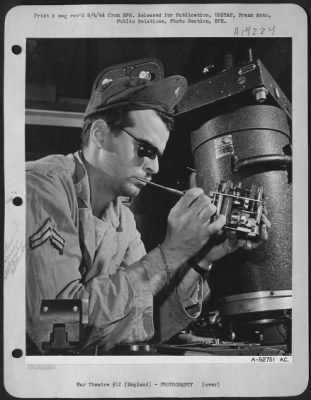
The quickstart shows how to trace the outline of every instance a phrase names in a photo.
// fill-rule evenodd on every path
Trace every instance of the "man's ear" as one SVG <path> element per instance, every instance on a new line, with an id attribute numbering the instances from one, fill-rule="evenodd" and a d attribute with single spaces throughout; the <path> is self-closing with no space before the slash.
<path id="1" fill-rule="evenodd" d="M 99 119 L 94 121 L 90 129 L 90 139 L 96 146 L 97 147 L 101 148 L 103 147 L 106 140 L 108 134 L 110 134 L 110 129 L 106 122 L 107 121 L 101 120 L 103 119 Z"/>

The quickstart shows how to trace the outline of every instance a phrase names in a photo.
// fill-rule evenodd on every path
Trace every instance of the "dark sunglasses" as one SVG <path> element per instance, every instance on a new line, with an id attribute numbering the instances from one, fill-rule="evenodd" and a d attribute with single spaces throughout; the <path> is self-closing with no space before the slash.
<path id="1" fill-rule="evenodd" d="M 156 147 L 145 141 L 140 139 L 138 139 L 126 130 L 122 129 L 123 133 L 124 132 L 132 138 L 138 145 L 137 149 L 137 153 L 138 157 L 142 158 L 147 157 L 153 160 L 157 157 L 159 159 L 161 155 Z"/>

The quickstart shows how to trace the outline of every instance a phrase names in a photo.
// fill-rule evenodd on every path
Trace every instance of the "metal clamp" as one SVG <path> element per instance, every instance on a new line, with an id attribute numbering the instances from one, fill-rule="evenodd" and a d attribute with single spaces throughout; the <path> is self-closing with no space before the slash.
<path id="1" fill-rule="evenodd" d="M 251 168 L 258 168 L 264 170 L 288 170 L 292 163 L 292 156 L 287 155 L 275 154 L 266 155 L 256 156 L 245 158 L 240 160 L 237 155 L 233 155 L 231 159 L 231 166 L 232 172 L 237 173 L 244 169 Z"/>

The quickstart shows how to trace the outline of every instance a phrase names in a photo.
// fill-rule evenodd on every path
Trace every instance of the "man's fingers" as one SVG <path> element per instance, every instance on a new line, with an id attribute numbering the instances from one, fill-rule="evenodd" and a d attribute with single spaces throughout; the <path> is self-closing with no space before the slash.
<path id="1" fill-rule="evenodd" d="M 196 199 L 204 194 L 204 190 L 198 187 L 196 187 L 186 191 L 179 201 L 179 204 L 183 206 L 188 208 Z"/>
<path id="2" fill-rule="evenodd" d="M 243 239 L 239 239 L 238 243 L 238 247 L 245 250 L 250 251 L 256 248 L 257 247 L 257 243 L 255 243 L 249 240 Z"/>
<path id="3" fill-rule="evenodd" d="M 264 215 L 262 215 L 262 220 L 260 236 L 263 241 L 268 240 L 269 233 L 270 227 L 271 229 L 271 224 L 267 217 Z"/>
<path id="4" fill-rule="evenodd" d="M 227 244 L 230 248 L 234 248 L 238 247 L 239 241 L 238 237 L 237 236 L 236 232 L 232 231 L 228 231 L 226 234 Z"/>
<path id="5" fill-rule="evenodd" d="M 198 215 L 201 221 L 204 222 L 209 221 L 212 216 L 216 213 L 216 206 L 213 204 L 209 203 L 208 205 L 202 206 L 201 210 L 198 213 Z"/>
<path id="6" fill-rule="evenodd" d="M 186 192 L 179 202 L 179 206 L 184 210 L 184 214 L 191 215 L 195 218 L 199 217 L 201 222 L 206 222 L 215 214 L 216 210 L 216 205 L 212 204 L 209 196 L 205 195 L 201 188 L 192 188 Z"/>
<path id="7" fill-rule="evenodd" d="M 270 221 L 264 213 L 262 216 L 262 222 L 265 226 L 266 225 L 268 231 L 269 231 L 271 227 L 271 223 Z"/>
<path id="8" fill-rule="evenodd" d="M 261 227 L 261 229 L 260 238 L 265 241 L 268 240 L 268 234 L 269 236 L 267 226 L 268 225 L 264 224 Z"/>
<path id="9" fill-rule="evenodd" d="M 190 208 L 195 212 L 198 214 L 205 209 L 211 205 L 211 199 L 207 196 L 204 194 L 202 194 L 195 199 L 189 207 Z"/>

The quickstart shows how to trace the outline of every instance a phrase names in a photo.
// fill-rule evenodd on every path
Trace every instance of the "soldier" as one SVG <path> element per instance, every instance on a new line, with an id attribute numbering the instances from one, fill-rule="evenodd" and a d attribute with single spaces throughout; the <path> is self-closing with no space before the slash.
<path id="1" fill-rule="evenodd" d="M 200 314 L 202 301 L 209 292 L 208 286 L 202 276 L 209 269 L 212 262 L 244 245 L 233 236 L 213 248 L 194 263 L 194 257 L 214 235 L 220 232 L 225 222 L 224 216 L 220 216 L 211 222 L 215 207 L 199 187 L 187 191 L 170 211 L 167 224 L 167 233 L 164 241 L 147 254 L 135 225 L 133 213 L 122 202 L 122 197 L 136 197 L 145 184 L 136 178 L 151 179 L 159 170 L 159 157 L 163 154 L 172 126 L 174 108 L 186 91 L 187 83 L 182 76 L 172 76 L 154 83 L 134 76 L 107 81 L 100 73 L 94 84 L 90 100 L 85 113 L 81 150 L 68 156 L 52 155 L 37 161 L 27 163 L 27 322 L 27 335 L 40 351 L 43 338 L 38 328 L 41 300 L 46 299 L 86 299 L 88 303 L 88 333 L 83 347 L 97 343 L 105 351 L 120 343 L 130 343 L 150 340 L 154 335 L 154 299 L 158 300 L 160 293 L 159 310 L 159 323 L 156 327 L 158 337 L 162 340 L 167 340 L 184 328 Z M 262 239 L 266 241 L 270 224 L 264 215 L 263 220 Z"/>

